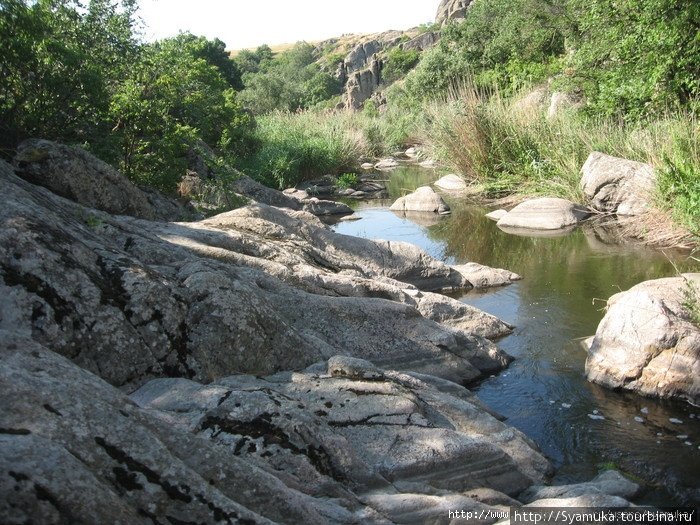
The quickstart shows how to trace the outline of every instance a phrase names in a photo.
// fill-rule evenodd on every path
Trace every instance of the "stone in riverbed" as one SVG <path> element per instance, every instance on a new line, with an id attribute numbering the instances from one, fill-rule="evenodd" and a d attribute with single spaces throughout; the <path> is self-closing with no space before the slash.
<path id="1" fill-rule="evenodd" d="M 690 301 L 697 301 L 700 296 L 700 274 L 695 273 L 643 282 L 624 292 L 616 294 L 608 300 L 607 313 L 601 322 L 589 347 L 586 363 L 586 373 L 589 380 L 611 388 L 620 388 L 658 397 L 684 399 L 696 405 L 700 402 L 700 328 L 693 321 L 688 310 Z"/>
<path id="2" fill-rule="evenodd" d="M 507 215 L 508 211 L 504 209 L 499 209 L 488 213 L 484 216 L 486 217 L 497 222 L 498 221 L 506 215 Z"/>
<path id="3" fill-rule="evenodd" d="M 399 163 L 396 159 L 392 158 L 386 158 L 381 160 L 374 165 L 374 168 L 380 170 L 390 170 L 398 167 Z"/>
<path id="4" fill-rule="evenodd" d="M 459 272 L 476 288 L 486 288 L 506 285 L 523 278 L 521 276 L 508 270 L 493 268 L 472 262 L 453 267 Z"/>
<path id="5" fill-rule="evenodd" d="M 412 193 L 398 199 L 391 205 L 390 210 L 399 212 L 414 211 L 418 212 L 447 213 L 451 210 L 445 202 L 433 189 L 428 186 L 424 186 L 418 188 Z"/>
<path id="6" fill-rule="evenodd" d="M 444 176 L 435 182 L 434 185 L 438 188 L 444 191 L 453 192 L 461 192 L 466 191 L 467 187 L 466 181 L 457 175 L 453 174 L 449 174 Z"/>
<path id="7" fill-rule="evenodd" d="M 649 211 L 651 201 L 656 182 L 656 178 L 653 167 L 647 164 L 610 156 L 599 152 L 592 152 L 582 168 L 581 186 L 593 209 L 603 212 L 614 213 L 620 215 L 638 215 Z"/>
<path id="8" fill-rule="evenodd" d="M 361 164 L 361 168 L 364 170 L 372 170 L 375 168 L 375 164 L 367 162 Z"/>
<path id="9" fill-rule="evenodd" d="M 590 215 L 584 208 L 568 200 L 559 198 L 538 198 L 526 200 L 518 205 L 500 219 L 497 223 L 499 227 L 514 228 L 522 228 L 538 230 L 557 230 L 577 224 Z"/>

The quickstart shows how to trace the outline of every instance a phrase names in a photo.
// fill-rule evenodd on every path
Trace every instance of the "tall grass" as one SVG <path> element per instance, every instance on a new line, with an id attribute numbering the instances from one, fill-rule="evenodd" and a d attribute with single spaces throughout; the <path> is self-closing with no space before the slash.
<path id="1" fill-rule="evenodd" d="M 504 98 L 495 90 L 487 92 L 465 84 L 443 100 L 430 102 L 425 107 L 427 125 L 423 132 L 434 154 L 471 181 L 483 184 L 492 195 L 516 193 L 553 195 L 581 201 L 580 170 L 589 154 L 593 151 L 652 164 L 659 173 L 659 205 L 673 210 L 677 220 L 689 227 L 700 224 L 700 147 L 697 120 L 689 114 L 670 113 L 655 120 L 629 125 L 617 121 L 588 118 L 579 113 L 565 111 L 550 119 L 543 108 L 533 104 L 522 104 L 523 97 Z"/>
<path id="2" fill-rule="evenodd" d="M 355 130 L 344 127 L 342 120 L 330 118 L 321 113 L 309 112 L 292 113 L 286 112 L 276 112 L 259 118 L 256 131 L 256 138 L 261 145 L 256 153 L 240 162 L 239 166 L 247 173 L 267 185 L 281 189 L 329 173 L 337 174 L 352 169 L 367 148 L 362 136 Z"/>

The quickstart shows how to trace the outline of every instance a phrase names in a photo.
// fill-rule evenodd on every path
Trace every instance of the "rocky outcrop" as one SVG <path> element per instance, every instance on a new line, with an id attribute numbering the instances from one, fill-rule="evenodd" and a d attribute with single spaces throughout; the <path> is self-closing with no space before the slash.
<path id="1" fill-rule="evenodd" d="M 582 175 L 581 186 L 593 209 L 603 212 L 621 215 L 639 215 L 649 211 L 651 201 L 656 183 L 656 177 L 652 166 L 642 163 L 614 157 L 598 152 L 592 152 L 586 161 L 582 169 Z"/>
<path id="2" fill-rule="evenodd" d="M 609 298 L 606 314 L 589 344 L 586 373 L 589 380 L 611 388 L 620 388 L 658 397 L 684 399 L 695 405 L 700 404 L 700 328 L 698 324 L 700 308 L 700 274 L 684 274 L 679 277 L 660 279 L 644 282 Z"/>
<path id="3" fill-rule="evenodd" d="M 345 90 L 344 101 L 345 107 L 355 110 L 360 109 L 365 101 L 372 97 L 379 86 L 381 81 L 381 76 L 382 62 L 374 58 L 366 69 L 349 74 Z"/>
<path id="4" fill-rule="evenodd" d="M 391 205 L 390 210 L 398 212 L 418 212 L 441 213 L 439 214 L 449 213 L 450 208 L 444 201 L 433 189 L 428 186 L 418 187 L 414 192 L 398 199 Z"/>
<path id="5" fill-rule="evenodd" d="M 539 198 L 527 200 L 519 204 L 499 219 L 497 225 L 503 228 L 522 228 L 534 230 L 556 230 L 577 224 L 586 218 L 590 214 L 585 209 L 568 200 L 559 198 Z"/>
<path id="6" fill-rule="evenodd" d="M 408 50 L 423 51 L 434 47 L 439 41 L 440 37 L 440 33 L 435 31 L 428 31 L 420 34 L 403 43 L 400 45 L 401 49 L 408 51 Z"/>
<path id="7" fill-rule="evenodd" d="M 468 9 L 474 0 L 441 0 L 436 15 L 435 21 L 440 24 L 444 24 L 451 20 L 465 18 Z"/>
<path id="8" fill-rule="evenodd" d="M 152 220 L 181 220 L 191 215 L 193 210 L 154 191 L 143 192 L 136 187 L 114 168 L 78 147 L 72 147 L 41 139 L 29 139 L 18 146 L 14 162 L 17 174 L 30 182 L 44 187 L 59 195 L 88 207 L 119 215 L 127 215 Z"/>
<path id="9" fill-rule="evenodd" d="M 486 214 L 485 213 L 485 217 L 486 217 L 497 222 L 498 221 L 506 215 L 507 215 L 508 211 L 504 209 L 498 209 L 493 211 Z"/>
<path id="10" fill-rule="evenodd" d="M 435 182 L 434 185 L 441 190 L 448 192 L 463 192 L 467 190 L 467 186 L 466 182 L 462 178 L 457 175 L 453 174 L 449 174 L 442 177 Z"/>
<path id="11" fill-rule="evenodd" d="M 564 112 L 581 108 L 583 105 L 583 98 L 581 94 L 577 93 L 554 92 L 552 95 L 547 113 L 548 118 L 552 119 Z"/>
<path id="12" fill-rule="evenodd" d="M 19 330 L 116 385 L 138 384 L 150 377 L 173 375 L 207 380 L 235 371 L 259 374 L 302 367 L 338 352 L 376 360 L 379 365 L 391 362 L 393 367 L 433 373 L 457 381 L 468 381 L 505 365 L 509 359 L 491 343 L 466 331 L 439 324 L 420 314 L 420 303 L 426 300 L 437 301 L 453 312 L 451 324 L 458 325 L 466 314 L 458 301 L 429 293 L 434 290 L 470 287 L 468 279 L 457 270 L 431 258 L 410 244 L 382 241 L 372 241 L 335 234 L 306 212 L 252 205 L 195 223 L 160 223 L 110 215 L 74 204 L 16 177 L 9 166 L 1 164 L 0 186 L 5 202 L 0 210 L 1 326 Z"/>

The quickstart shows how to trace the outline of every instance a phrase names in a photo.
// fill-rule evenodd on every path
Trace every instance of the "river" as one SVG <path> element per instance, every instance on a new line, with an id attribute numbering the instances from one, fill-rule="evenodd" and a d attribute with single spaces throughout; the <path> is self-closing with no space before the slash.
<path id="1" fill-rule="evenodd" d="M 388 210 L 392 200 L 438 177 L 433 171 L 404 166 L 392 172 L 387 188 L 391 199 L 351 202 L 361 220 L 337 223 L 333 228 L 343 234 L 414 243 L 431 255 L 452 265 L 472 261 L 517 272 L 525 279 L 507 287 L 454 294 L 454 298 L 495 315 L 516 327 L 514 333 L 496 342 L 516 359 L 506 370 L 471 387 L 484 402 L 535 441 L 557 469 L 553 484 L 591 480 L 602 468 L 616 468 L 642 482 L 645 488 L 635 503 L 658 505 L 700 503 L 700 408 L 679 402 L 660 401 L 628 393 L 611 391 L 588 382 L 583 374 L 586 354 L 580 340 L 593 334 L 604 313 L 606 298 L 645 280 L 676 275 L 680 271 L 700 271 L 700 264 L 684 253 L 663 252 L 626 244 L 606 244 L 604 233 L 585 226 L 561 237 L 529 237 L 510 235 L 499 230 L 494 222 L 484 217 L 487 209 L 445 197 L 453 211 L 451 215 L 419 214 L 406 218 Z M 592 420 L 588 414 L 604 415 L 605 420 Z M 682 420 L 682 424 L 671 423 L 670 418 Z"/>

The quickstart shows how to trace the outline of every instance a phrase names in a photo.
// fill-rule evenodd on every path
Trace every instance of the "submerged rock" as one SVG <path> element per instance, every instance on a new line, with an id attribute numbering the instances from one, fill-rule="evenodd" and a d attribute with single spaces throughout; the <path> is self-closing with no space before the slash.
<path id="1" fill-rule="evenodd" d="M 581 186 L 586 196 L 590 201 L 590 206 L 598 211 L 623 215 L 638 215 L 649 211 L 653 192 L 656 182 L 656 177 L 652 166 L 647 164 L 610 156 L 599 152 L 592 152 L 582 168 Z"/>
<path id="2" fill-rule="evenodd" d="M 556 230 L 577 224 L 586 218 L 590 214 L 583 208 L 568 200 L 559 198 L 538 198 L 527 200 L 519 204 L 498 220 L 497 226 L 507 228 L 523 228 L 537 230 Z"/>
<path id="3" fill-rule="evenodd" d="M 678 277 L 646 281 L 611 297 L 608 301 L 607 312 L 590 343 L 586 365 L 586 373 L 589 380 L 611 388 L 620 388 L 658 397 L 684 399 L 695 405 L 700 404 L 700 328 L 697 324 L 697 307 L 700 296 L 700 274 L 684 274 Z"/>
<path id="4" fill-rule="evenodd" d="M 391 205 L 390 210 L 400 212 L 412 211 L 419 212 L 444 213 L 448 213 L 450 209 L 443 199 L 429 186 L 424 186 L 418 188 L 412 193 L 398 199 Z"/>

